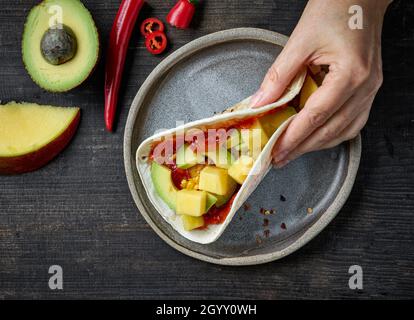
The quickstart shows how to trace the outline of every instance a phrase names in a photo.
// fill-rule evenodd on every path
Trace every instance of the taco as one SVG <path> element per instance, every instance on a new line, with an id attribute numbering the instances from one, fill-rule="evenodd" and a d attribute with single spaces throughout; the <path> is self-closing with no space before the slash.
<path id="1" fill-rule="evenodd" d="M 236 212 L 240 208 L 267 173 L 271 166 L 272 150 L 277 140 L 286 128 L 299 108 L 299 97 L 307 72 L 303 71 L 294 80 L 279 100 L 262 108 L 250 109 L 250 97 L 218 115 L 189 123 L 153 135 L 141 143 L 136 154 L 137 168 L 144 187 L 152 204 L 161 216 L 181 235 L 192 241 L 203 244 L 211 243 L 220 237 Z"/>

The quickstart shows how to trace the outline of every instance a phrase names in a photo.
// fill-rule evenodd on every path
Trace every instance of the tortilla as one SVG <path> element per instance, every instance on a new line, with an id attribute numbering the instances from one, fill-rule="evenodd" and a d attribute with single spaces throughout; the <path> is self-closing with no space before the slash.
<path id="1" fill-rule="evenodd" d="M 192 129 L 200 129 L 204 131 L 213 128 L 228 128 L 232 122 L 254 117 L 258 117 L 270 111 L 286 105 L 291 101 L 299 94 L 304 82 L 306 76 L 306 72 L 304 69 L 292 82 L 281 98 L 277 101 L 264 107 L 254 109 L 250 108 L 250 104 L 251 96 L 232 107 L 227 109 L 224 113 L 207 118 L 188 123 L 178 127 L 158 133 L 148 138 L 139 145 L 136 155 L 136 162 L 138 172 L 148 196 L 154 207 L 163 218 L 182 236 L 192 241 L 202 244 L 206 244 L 211 243 L 218 239 L 230 222 L 237 211 L 248 198 L 269 171 L 271 167 L 272 152 L 273 148 L 277 141 L 289 124 L 293 117 L 290 118 L 286 121 L 274 132 L 256 160 L 246 180 L 241 186 L 234 199 L 229 212 L 225 220 L 222 224 L 210 225 L 206 228 L 189 231 L 184 230 L 181 220 L 177 214 L 166 205 L 156 192 L 151 177 L 151 165 L 150 154 L 154 143 L 158 142 L 164 137 L 173 135 L 177 133 L 185 133 Z"/>

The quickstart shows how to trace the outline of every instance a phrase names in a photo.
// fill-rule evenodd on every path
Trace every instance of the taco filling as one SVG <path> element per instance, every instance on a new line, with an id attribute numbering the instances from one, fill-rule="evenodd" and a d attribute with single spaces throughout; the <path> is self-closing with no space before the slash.
<path id="1" fill-rule="evenodd" d="M 177 132 L 170 136 L 166 136 L 152 145 L 149 159 L 151 167 L 151 178 L 157 194 L 169 208 L 181 217 L 184 229 L 188 231 L 205 228 L 209 225 L 223 223 L 241 186 L 249 175 L 261 152 L 279 126 L 296 113 L 295 107 L 284 106 L 257 116 L 248 118 L 231 120 L 219 124 L 214 127 L 191 129 L 184 133 Z"/>

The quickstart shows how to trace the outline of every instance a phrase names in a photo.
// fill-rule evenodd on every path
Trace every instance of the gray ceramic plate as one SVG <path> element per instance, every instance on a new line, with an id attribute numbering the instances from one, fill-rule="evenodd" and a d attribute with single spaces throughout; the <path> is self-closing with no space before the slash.
<path id="1" fill-rule="evenodd" d="M 257 89 L 267 70 L 288 39 L 278 33 L 257 29 L 243 28 L 223 31 L 200 38 L 180 48 L 159 64 L 149 76 L 138 92 L 131 107 L 125 131 L 124 152 L 126 174 L 131 192 L 140 212 L 157 234 L 170 245 L 181 252 L 198 259 L 222 265 L 247 265 L 264 263 L 284 257 L 304 245 L 320 232 L 335 216 L 343 205 L 351 190 L 359 164 L 361 149 L 360 138 L 330 150 L 307 155 L 280 170 L 272 170 L 249 199 L 245 208 L 240 209 L 222 236 L 214 243 L 207 245 L 196 244 L 182 237 L 172 229 L 154 209 L 144 190 L 135 165 L 135 153 L 140 143 L 158 129 L 175 127 L 177 121 L 192 121 L 210 116 L 231 106 L 253 93 Z M 274 214 L 266 215 L 260 213 L 261 209 L 273 210 Z M 307 212 L 312 207 L 312 213 Z"/>

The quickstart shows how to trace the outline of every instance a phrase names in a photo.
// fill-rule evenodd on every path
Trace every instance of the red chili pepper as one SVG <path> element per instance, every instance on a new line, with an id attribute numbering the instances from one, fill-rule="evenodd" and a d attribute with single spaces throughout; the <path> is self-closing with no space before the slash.
<path id="1" fill-rule="evenodd" d="M 109 131 L 113 131 L 113 124 L 116 111 L 119 90 L 129 41 L 137 18 L 140 11 L 145 2 L 144 0 L 123 0 L 121 4 L 111 30 L 107 55 L 105 78 L 105 120 L 106 126 Z"/>
<path id="2" fill-rule="evenodd" d="M 162 21 L 156 18 L 150 18 L 146 19 L 142 22 L 140 30 L 145 39 L 148 36 L 152 33 L 157 31 L 164 32 L 165 28 L 165 27 Z"/>
<path id="3" fill-rule="evenodd" d="M 166 49 L 168 41 L 167 40 L 166 36 L 163 32 L 159 31 L 156 31 L 147 36 L 147 37 L 145 41 L 145 45 L 148 51 L 153 54 L 156 55 L 160 54 Z"/>
<path id="4" fill-rule="evenodd" d="M 180 29 L 184 29 L 188 28 L 190 24 L 195 12 L 196 6 L 198 2 L 197 0 L 179 0 L 176 4 L 167 15 L 167 22 L 173 26 Z"/>

